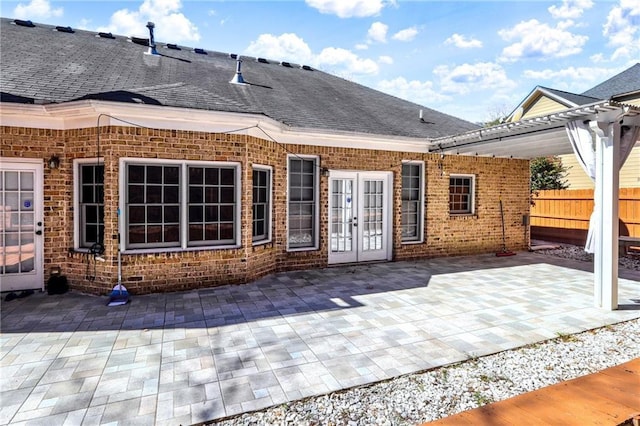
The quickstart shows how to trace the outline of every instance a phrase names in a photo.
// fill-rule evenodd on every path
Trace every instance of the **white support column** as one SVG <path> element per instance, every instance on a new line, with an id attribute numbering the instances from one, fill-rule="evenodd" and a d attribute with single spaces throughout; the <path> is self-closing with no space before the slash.
<path id="1" fill-rule="evenodd" d="M 595 133 L 595 138 L 594 142 L 595 146 L 596 164 L 596 172 L 594 186 L 594 214 L 598 218 L 595 222 L 594 235 L 595 242 L 594 259 L 594 306 L 599 308 L 602 307 L 603 276 L 602 273 L 603 257 L 602 242 L 602 187 L 603 181 L 602 148 L 601 141 L 604 135 L 602 131 L 598 126 L 598 122 L 593 121 L 589 122 L 591 130 Z"/>
<path id="2" fill-rule="evenodd" d="M 590 125 L 596 136 L 595 140 L 596 148 L 596 186 L 594 196 L 598 213 L 598 223 L 596 229 L 596 249 L 594 257 L 594 297 L 596 305 L 608 310 L 615 310 L 618 306 L 618 275 L 619 191 L 619 169 L 618 165 L 619 157 L 620 127 L 618 123 L 600 122 L 591 121 Z"/>

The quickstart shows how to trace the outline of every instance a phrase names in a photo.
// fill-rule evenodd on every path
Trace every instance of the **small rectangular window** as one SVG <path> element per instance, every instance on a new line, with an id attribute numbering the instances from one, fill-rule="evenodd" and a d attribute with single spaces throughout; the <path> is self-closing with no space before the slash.
<path id="1" fill-rule="evenodd" d="M 402 242 L 415 242 L 422 241 L 423 237 L 423 183 L 423 162 L 405 162 L 402 166 L 402 208 L 401 212 L 402 224 Z"/>
<path id="2" fill-rule="evenodd" d="M 100 164 L 83 163 L 78 165 L 79 175 L 78 185 L 79 213 L 79 240 L 77 244 L 79 248 L 89 248 L 95 243 L 99 243 L 104 244 L 104 166 Z"/>
<path id="3" fill-rule="evenodd" d="M 449 198 L 449 206 L 450 214 L 474 214 L 474 195 L 475 189 L 474 187 L 475 179 L 473 175 L 450 175 Z"/>
<path id="4" fill-rule="evenodd" d="M 317 158 L 308 158 L 296 156 L 290 156 L 288 162 L 288 248 L 293 249 L 317 248 L 318 206 L 318 165 Z"/>
<path id="5" fill-rule="evenodd" d="M 253 173 L 253 185 L 252 190 L 253 194 L 252 209 L 252 239 L 254 243 L 264 242 L 270 240 L 271 186 L 271 169 L 254 166 Z"/>

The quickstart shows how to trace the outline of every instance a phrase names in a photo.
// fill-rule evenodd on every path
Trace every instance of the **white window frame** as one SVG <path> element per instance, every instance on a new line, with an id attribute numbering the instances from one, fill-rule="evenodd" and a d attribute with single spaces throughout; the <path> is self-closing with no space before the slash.
<path id="1" fill-rule="evenodd" d="M 83 246 L 81 228 L 83 225 L 81 203 L 81 177 L 81 166 L 87 165 L 91 165 L 95 166 L 99 165 L 104 166 L 103 158 L 82 158 L 82 159 L 73 159 L 73 204 L 74 246 L 74 251 L 88 252 L 89 248 Z M 103 207 L 106 213 L 106 207 L 103 200 Z"/>
<path id="2" fill-rule="evenodd" d="M 418 215 L 417 216 L 418 235 L 416 239 L 405 239 L 401 237 L 402 244 L 419 244 L 424 242 L 425 208 L 424 209 L 425 201 L 425 165 L 424 161 L 412 160 L 402 160 L 402 166 L 406 165 L 419 166 L 419 175 L 420 179 L 419 186 Z M 403 176 L 402 169 L 400 178 L 401 184 L 401 204 L 402 202 L 402 190 L 404 189 L 402 185 L 404 174 Z M 401 225 L 401 234 L 402 232 L 402 223 Z M 403 213 L 401 207 L 401 215 Z"/>
<path id="3" fill-rule="evenodd" d="M 320 220 L 319 216 L 320 208 L 320 202 L 319 198 L 320 194 L 320 176 L 320 157 L 315 155 L 307 155 L 287 154 L 287 213 L 286 217 L 287 231 L 287 251 L 291 252 L 304 251 L 311 251 L 319 249 Z M 290 168 L 290 159 L 299 160 L 314 160 L 314 220 L 312 225 L 313 227 L 313 244 L 305 247 L 291 247 L 289 236 L 289 214 L 290 196 L 289 192 L 290 178 L 289 172 Z"/>
<path id="4" fill-rule="evenodd" d="M 476 176 L 473 174 L 450 174 L 449 179 L 453 179 L 458 178 L 470 179 L 471 186 L 469 195 L 470 199 L 470 212 L 452 212 L 450 206 L 448 199 L 449 208 L 449 212 L 450 216 L 468 216 L 475 215 L 475 203 L 476 181 Z M 450 185 L 450 180 L 449 180 L 448 187 L 448 191 L 449 197 L 451 196 Z"/>
<path id="5" fill-rule="evenodd" d="M 119 230 L 121 235 L 120 248 L 123 253 L 152 253 L 209 250 L 232 249 L 241 247 L 241 233 L 242 229 L 241 214 L 242 187 L 241 174 L 241 163 L 235 162 L 203 161 L 156 159 L 122 157 L 119 162 Z M 180 166 L 180 220 L 180 236 L 179 247 L 144 247 L 128 248 L 126 199 L 127 188 L 126 175 L 128 164 L 145 165 Z M 189 245 L 188 212 L 188 166 L 205 167 L 235 167 L 235 196 L 236 204 L 234 220 L 235 226 L 234 240 L 233 244 L 215 245 Z"/>
<path id="6" fill-rule="evenodd" d="M 252 177 L 251 184 L 253 193 L 253 171 L 269 172 L 268 173 L 267 185 L 268 183 L 267 193 L 268 197 L 266 213 L 266 221 L 267 225 L 266 230 L 266 237 L 261 239 L 254 240 L 253 233 L 253 198 L 252 201 L 252 227 L 251 225 L 252 241 L 253 246 L 270 243 L 272 240 L 272 228 L 273 190 L 272 192 L 273 184 L 273 167 L 264 165 L 254 164 L 252 167 Z"/>

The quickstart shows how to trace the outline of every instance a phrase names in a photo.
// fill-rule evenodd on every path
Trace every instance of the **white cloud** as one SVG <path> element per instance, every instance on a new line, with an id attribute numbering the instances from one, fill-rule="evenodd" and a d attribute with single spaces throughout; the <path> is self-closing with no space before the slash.
<path id="1" fill-rule="evenodd" d="M 375 16 L 379 14 L 386 5 L 395 5 L 395 0 L 305 0 L 308 6 L 316 9 L 323 14 L 332 14 L 341 18 L 362 17 L 366 17 Z"/>
<path id="2" fill-rule="evenodd" d="M 524 70 L 523 76 L 538 82 L 545 80 L 549 82 L 547 84 L 557 89 L 564 90 L 576 93 L 580 93 L 620 72 L 622 69 L 617 69 L 598 67 L 573 67 L 557 70 L 548 69 L 540 70 Z"/>
<path id="3" fill-rule="evenodd" d="M 630 57 L 640 52 L 640 3 L 636 0 L 620 0 L 619 4 L 612 8 L 603 27 L 603 34 L 608 40 L 608 45 L 616 49 L 611 57 L 614 60 L 621 57 Z"/>
<path id="4" fill-rule="evenodd" d="M 468 39 L 466 36 L 455 33 L 445 40 L 445 44 L 452 44 L 456 47 L 465 49 L 472 48 L 481 48 L 483 45 L 482 41 L 472 38 Z"/>
<path id="5" fill-rule="evenodd" d="M 563 20 L 580 18 L 585 10 L 590 9 L 594 4 L 592 0 L 563 0 L 561 5 L 559 6 L 554 5 L 549 7 L 548 10 L 554 19 L 561 19 Z"/>
<path id="6" fill-rule="evenodd" d="M 414 26 L 414 27 L 407 28 L 400 31 L 399 31 L 392 36 L 392 39 L 399 41 L 403 41 L 406 42 L 411 41 L 416 37 L 418 33 L 418 29 Z"/>
<path id="7" fill-rule="evenodd" d="M 389 56 L 383 55 L 378 58 L 378 62 L 383 64 L 387 64 L 390 65 L 394 63 L 393 58 Z"/>
<path id="8" fill-rule="evenodd" d="M 369 47 L 369 45 L 365 43 L 358 43 L 360 44 L 356 44 L 355 47 L 356 50 L 367 50 Z"/>
<path id="9" fill-rule="evenodd" d="M 81 18 L 77 26 L 78 29 L 85 30 L 90 30 L 91 28 L 91 20 L 86 18 Z"/>
<path id="10" fill-rule="evenodd" d="M 423 81 L 413 80 L 409 81 L 403 77 L 399 77 L 391 80 L 383 80 L 377 83 L 376 89 L 381 91 L 403 99 L 409 100 L 418 104 L 425 105 L 432 105 L 436 102 L 449 101 L 451 97 L 440 94 L 434 90 L 432 81 Z"/>
<path id="11" fill-rule="evenodd" d="M 381 22 L 374 22 L 370 27 L 367 34 L 368 39 L 373 42 L 386 43 L 386 37 L 388 29 L 387 25 Z"/>
<path id="12" fill-rule="evenodd" d="M 466 64 L 467 63 L 454 67 L 450 67 L 446 65 L 439 66 L 434 69 L 434 74 L 439 77 L 443 93 L 464 94 L 476 91 L 488 89 L 499 91 L 511 90 L 517 84 L 508 78 L 505 71 L 500 65 L 493 63 L 486 63 Z"/>
<path id="13" fill-rule="evenodd" d="M 124 35 L 148 35 L 145 24 L 149 21 L 155 22 L 155 38 L 159 40 L 174 42 L 195 41 L 200 40 L 200 35 L 197 27 L 181 12 L 182 4 L 180 0 L 145 0 L 137 10 L 120 9 L 111 16 L 109 25 L 97 28 L 97 31 L 107 31 Z"/>
<path id="14" fill-rule="evenodd" d="M 245 53 L 250 55 L 272 59 L 307 64 L 311 63 L 313 59 L 313 55 L 310 48 L 303 39 L 292 33 L 286 33 L 279 36 L 268 34 L 261 34 L 256 41 L 251 42 Z"/>
<path id="15" fill-rule="evenodd" d="M 32 0 L 27 4 L 19 3 L 14 9 L 13 16 L 18 19 L 34 19 L 56 17 L 61 17 L 63 14 L 63 8 L 52 8 L 50 2 L 47 0 Z"/>
<path id="16" fill-rule="evenodd" d="M 329 47 L 322 50 L 319 55 L 315 58 L 315 62 L 318 68 L 326 68 L 331 69 L 333 73 L 340 75 L 345 74 L 358 74 L 362 75 L 371 74 L 376 74 L 379 68 L 374 60 L 362 58 L 350 51 L 342 48 Z"/>
<path id="17" fill-rule="evenodd" d="M 326 69 L 337 75 L 361 75 L 376 74 L 379 69 L 378 64 L 373 60 L 360 57 L 356 54 L 346 49 L 331 47 L 323 49 L 319 54 L 314 54 L 311 49 L 304 40 L 295 34 L 288 33 L 278 36 L 267 34 L 260 35 L 256 41 L 252 41 L 244 53 L 248 55 L 311 65 L 319 69 Z M 386 59 L 380 59 L 383 64 Z"/>
<path id="18" fill-rule="evenodd" d="M 588 41 L 588 36 L 576 35 L 558 27 L 555 28 L 534 19 L 521 22 L 512 28 L 500 30 L 498 33 L 505 41 L 515 41 L 514 43 L 504 48 L 501 55 L 500 59 L 504 61 L 508 61 L 512 62 L 523 59 L 547 59 L 570 56 L 582 52 L 582 46 Z"/>

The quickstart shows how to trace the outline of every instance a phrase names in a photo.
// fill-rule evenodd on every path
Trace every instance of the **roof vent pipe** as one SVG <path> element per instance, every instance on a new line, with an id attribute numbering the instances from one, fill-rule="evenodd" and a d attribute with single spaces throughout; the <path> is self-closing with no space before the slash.
<path id="1" fill-rule="evenodd" d="M 147 53 L 148 54 L 153 55 L 157 55 L 159 54 L 156 49 L 156 45 L 154 37 L 154 29 L 155 27 L 154 23 L 149 21 L 146 26 L 149 30 L 150 35 L 149 42 L 149 49 Z"/>
<path id="2" fill-rule="evenodd" d="M 242 61 L 239 57 L 237 60 L 236 72 L 230 83 L 235 84 L 242 84 L 240 85 L 246 84 L 242 76 L 241 69 L 241 65 Z"/>

